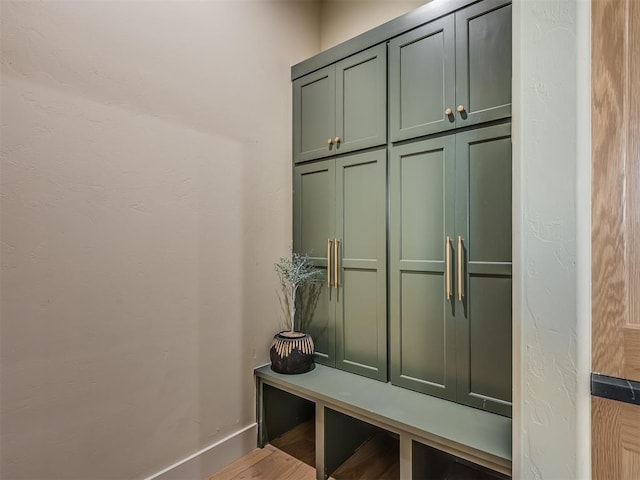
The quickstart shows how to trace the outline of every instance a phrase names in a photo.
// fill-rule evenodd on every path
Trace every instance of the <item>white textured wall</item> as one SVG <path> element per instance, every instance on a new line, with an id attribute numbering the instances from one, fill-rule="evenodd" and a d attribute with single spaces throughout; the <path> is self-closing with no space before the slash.
<path id="1" fill-rule="evenodd" d="M 320 39 L 321 49 L 325 50 L 379 25 L 404 14 L 428 2 L 430 0 L 321 0 L 321 35 Z"/>
<path id="2" fill-rule="evenodd" d="M 514 371 L 514 479 L 566 480 L 589 477 L 590 437 L 589 383 L 590 359 L 590 254 L 590 113 L 590 9 L 588 0 L 515 0 L 513 9 L 514 33 L 514 249 L 514 318 L 515 358 Z"/>
<path id="3" fill-rule="evenodd" d="M 252 368 L 267 361 L 270 337 L 277 328 L 279 311 L 273 262 L 289 249 L 291 234 L 291 117 L 290 66 L 319 51 L 318 5 L 308 1 L 65 1 L 30 2 L 2 0 L 2 62 L 1 345 L 1 479 L 124 479 L 144 477 L 254 422 L 255 408 Z"/>

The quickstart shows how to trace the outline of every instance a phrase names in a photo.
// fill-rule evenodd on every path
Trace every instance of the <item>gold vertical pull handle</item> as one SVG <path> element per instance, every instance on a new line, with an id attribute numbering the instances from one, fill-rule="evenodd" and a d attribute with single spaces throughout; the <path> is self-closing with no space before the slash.
<path id="1" fill-rule="evenodd" d="M 452 290 L 450 264 L 451 260 L 450 255 L 450 236 L 447 236 L 445 240 L 445 271 L 446 293 L 446 298 L 448 301 L 451 297 L 451 290 Z"/>
<path id="2" fill-rule="evenodd" d="M 339 243 L 340 243 L 338 239 L 334 239 L 334 286 L 335 288 L 339 288 L 339 263 L 338 259 L 339 251 Z"/>
<path id="3" fill-rule="evenodd" d="M 457 238 L 458 262 L 457 261 L 458 279 L 458 300 L 461 301 L 463 300 L 463 270 L 464 272 L 463 265 L 463 240 L 460 234 Z"/>
<path id="4" fill-rule="evenodd" d="M 327 241 L 327 287 L 331 289 L 331 262 L 332 240 L 328 238 Z"/>

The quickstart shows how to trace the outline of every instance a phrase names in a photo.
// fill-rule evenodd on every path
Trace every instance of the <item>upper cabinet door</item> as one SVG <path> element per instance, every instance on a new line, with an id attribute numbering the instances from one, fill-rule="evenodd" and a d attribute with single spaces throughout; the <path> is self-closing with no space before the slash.
<path id="1" fill-rule="evenodd" d="M 293 141 L 294 161 L 299 162 L 327 156 L 333 154 L 334 150 L 335 126 L 335 69 L 332 65 L 293 81 Z"/>
<path id="2" fill-rule="evenodd" d="M 293 156 L 296 163 L 317 159 L 328 156 L 385 144 L 387 140 L 386 133 L 387 100 L 386 69 L 386 44 L 380 44 L 298 79 L 293 82 Z"/>
<path id="3" fill-rule="evenodd" d="M 386 134 L 387 98 L 386 71 L 387 67 L 386 56 L 386 44 L 381 44 L 342 60 L 335 65 L 336 79 L 336 133 L 334 139 L 335 153 L 344 153 L 379 145 L 385 144 L 387 140 Z"/>
<path id="4" fill-rule="evenodd" d="M 480 123 L 511 116 L 511 70 L 512 66 L 511 43 L 512 30 L 511 13 L 511 4 L 503 0 L 488 0 L 471 6 L 456 13 L 456 121 L 458 127 Z"/>
<path id="5" fill-rule="evenodd" d="M 390 120 L 391 141 L 398 141 L 455 128 L 455 58 L 454 15 L 449 15 L 391 40 L 389 44 Z"/>
<path id="6" fill-rule="evenodd" d="M 511 6 L 508 0 L 486 0 L 410 31 L 389 41 L 390 133 L 392 143 L 400 141 L 499 119 L 511 117 Z"/>

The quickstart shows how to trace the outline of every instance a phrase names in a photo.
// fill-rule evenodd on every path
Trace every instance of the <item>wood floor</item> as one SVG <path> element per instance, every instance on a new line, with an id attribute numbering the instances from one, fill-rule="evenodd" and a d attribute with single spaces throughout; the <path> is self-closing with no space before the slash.
<path id="1" fill-rule="evenodd" d="M 208 480 L 246 480 L 250 479 L 273 480 L 315 480 L 315 439 L 314 422 L 310 421 L 302 424 L 273 441 L 262 449 L 256 449 L 208 478 Z M 352 456 L 333 472 L 329 480 L 399 480 L 399 451 L 398 440 L 386 434 L 378 433 L 361 446 Z M 427 474 L 424 478 L 436 478 L 440 480 L 489 480 L 499 478 L 458 463 L 454 463 L 434 475 Z"/>

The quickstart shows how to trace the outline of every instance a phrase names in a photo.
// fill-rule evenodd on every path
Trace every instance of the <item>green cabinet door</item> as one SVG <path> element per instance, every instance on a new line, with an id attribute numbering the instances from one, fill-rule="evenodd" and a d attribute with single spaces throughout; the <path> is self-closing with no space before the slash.
<path id="1" fill-rule="evenodd" d="M 387 380 L 387 363 L 386 240 L 386 148 L 367 152 L 349 155 L 336 160 L 336 235 L 338 242 L 338 288 L 333 291 L 336 307 L 336 367 L 380 380 Z"/>
<path id="2" fill-rule="evenodd" d="M 511 148 L 510 123 L 472 130 L 456 135 L 456 230 L 463 250 L 455 250 L 463 274 L 460 278 L 462 301 L 457 301 L 456 324 L 458 395 L 459 402 L 505 415 L 511 415 L 512 289 L 512 233 Z"/>
<path id="3" fill-rule="evenodd" d="M 511 6 L 508 0 L 485 0 L 392 39 L 389 43 L 389 68 L 390 134 L 392 142 L 400 141 L 499 119 L 511 117 Z"/>
<path id="4" fill-rule="evenodd" d="M 331 65 L 294 81 L 293 86 L 293 143 L 294 161 L 299 162 L 331 155 L 335 149 L 333 142 L 335 134 L 335 67 Z"/>
<path id="5" fill-rule="evenodd" d="M 393 39 L 389 43 L 390 136 L 392 141 L 398 141 L 455 128 L 455 57 L 454 14 L 432 22 Z M 451 109 L 451 116 L 445 113 L 446 109 Z"/>
<path id="6" fill-rule="evenodd" d="M 326 271 L 331 253 L 327 249 L 328 240 L 333 238 L 335 227 L 335 161 L 332 159 L 294 167 L 293 204 L 293 251 L 309 254 L 314 265 Z M 309 330 L 315 344 L 316 362 L 335 367 L 335 310 L 333 303 L 332 291 L 325 283 L 312 318 Z"/>
<path id="7" fill-rule="evenodd" d="M 339 140 L 335 144 L 335 153 L 344 153 L 385 144 L 387 139 L 387 89 L 386 74 L 387 70 L 386 51 L 386 44 L 381 44 L 342 60 L 335 65 L 336 73 L 336 136 Z"/>
<path id="8" fill-rule="evenodd" d="M 511 4 L 504 0 L 485 0 L 462 10 L 456 13 L 456 108 L 463 107 L 462 113 L 456 112 L 458 126 L 471 125 L 511 116 L 511 43 L 512 29 Z"/>
<path id="9" fill-rule="evenodd" d="M 386 44 L 380 44 L 298 79 L 293 82 L 293 149 L 294 163 L 303 162 L 337 154 L 350 152 L 386 143 L 387 91 L 386 74 L 387 70 L 386 51 Z"/>
<path id="10" fill-rule="evenodd" d="M 455 320 L 453 256 L 455 186 L 455 136 L 451 135 L 430 140 L 415 142 L 392 148 L 390 162 L 390 272 L 391 380 L 393 384 L 451 400 L 456 398 Z"/>
<path id="11" fill-rule="evenodd" d="M 386 232 L 386 148 L 294 166 L 293 216 L 294 251 L 308 253 L 314 264 L 328 272 L 309 330 L 315 342 L 317 362 L 381 380 L 387 379 Z"/>

